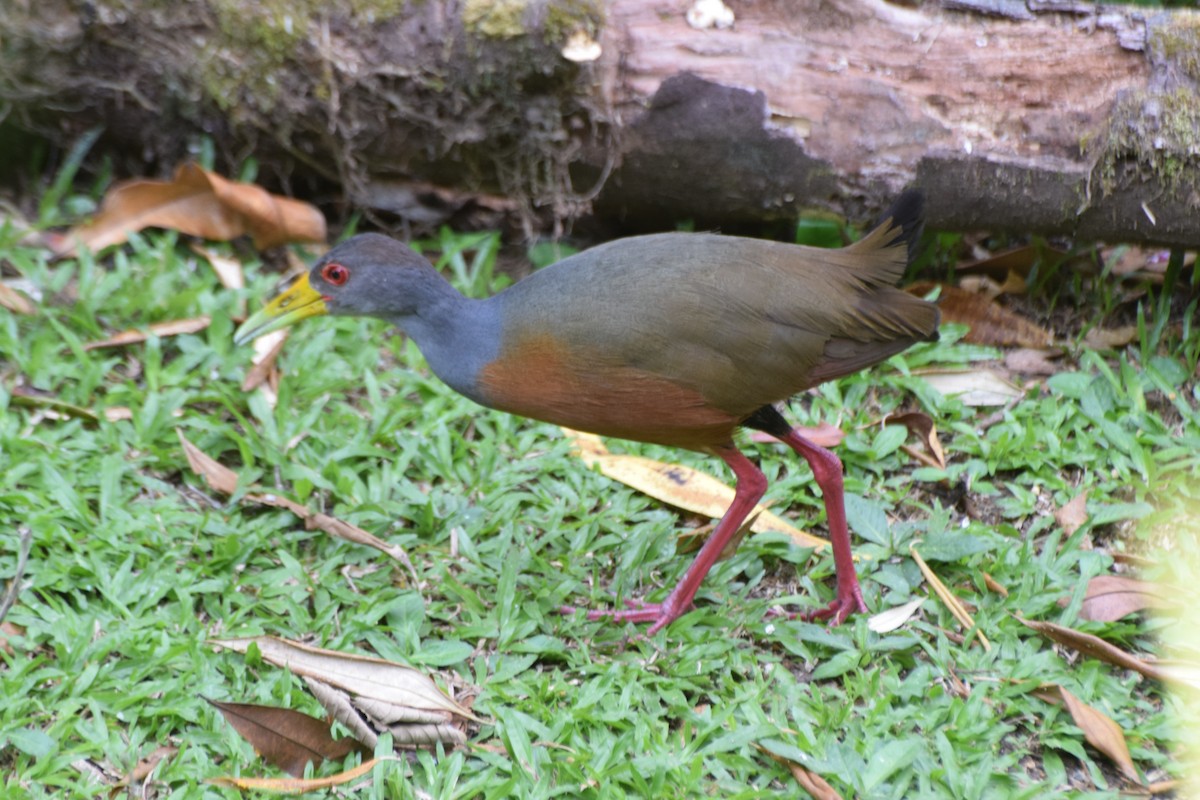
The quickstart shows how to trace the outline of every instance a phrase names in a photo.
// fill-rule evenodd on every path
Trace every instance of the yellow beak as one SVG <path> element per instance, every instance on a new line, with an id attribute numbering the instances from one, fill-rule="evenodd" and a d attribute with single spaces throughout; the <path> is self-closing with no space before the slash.
<path id="1" fill-rule="evenodd" d="M 303 273 L 289 286 L 273 298 L 261 309 L 250 317 L 239 327 L 234 336 L 235 344 L 242 345 L 261 335 L 290 326 L 305 318 L 327 314 L 328 310 L 323 296 L 312 287 L 309 281 L 308 273 Z"/>

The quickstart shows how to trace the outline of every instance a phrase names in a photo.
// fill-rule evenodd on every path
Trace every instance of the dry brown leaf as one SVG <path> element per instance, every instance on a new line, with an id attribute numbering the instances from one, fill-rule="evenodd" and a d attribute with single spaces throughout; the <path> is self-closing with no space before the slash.
<path id="1" fill-rule="evenodd" d="M 22 293 L 0 281 L 0 306 L 6 308 L 15 313 L 26 315 L 33 315 L 36 311 L 36 307 L 31 300 Z"/>
<path id="2" fill-rule="evenodd" d="M 419 580 L 406 552 L 403 548 L 397 545 L 391 545 L 353 524 L 321 513 L 312 513 L 305 518 L 306 530 L 316 529 L 345 540 L 374 548 L 406 566 L 415 579 Z"/>
<path id="3" fill-rule="evenodd" d="M 973 619 L 961 602 L 936 575 L 917 551 L 914 543 L 910 545 L 910 553 L 926 580 L 937 595 L 947 607 L 958 622 L 968 630 L 975 628 L 980 643 L 986 651 L 990 651 L 990 643 L 982 631 L 978 629 Z"/>
<path id="4" fill-rule="evenodd" d="M 90 342 L 84 345 L 85 350 L 128 345 L 144 342 L 152 335 L 159 337 L 195 333 L 208 327 L 212 320 L 207 314 L 196 318 L 155 323 L 148 326 L 144 329 L 132 329 L 124 331 L 104 340 Z"/>
<path id="5" fill-rule="evenodd" d="M 1085 334 L 1084 343 L 1089 347 L 1097 350 L 1116 349 L 1129 344 L 1138 338 L 1138 330 L 1136 325 L 1129 325 L 1113 329 L 1093 327 Z"/>
<path id="6" fill-rule="evenodd" d="M 302 519 L 307 520 L 311 513 L 306 506 L 279 495 L 267 493 L 249 493 L 244 497 L 248 501 L 288 510 Z"/>
<path id="7" fill-rule="evenodd" d="M 681 465 L 667 464 L 638 456 L 610 454 L 597 436 L 562 428 L 577 449 L 577 453 L 588 466 L 598 466 L 602 473 L 649 496 L 682 509 L 713 518 L 721 518 L 733 501 L 734 491 L 713 477 Z M 750 514 L 757 515 L 750 529 L 756 532 L 775 531 L 786 533 L 798 546 L 819 548 L 828 546 L 828 541 L 803 531 L 758 505 Z"/>
<path id="8" fill-rule="evenodd" d="M 1006 352 L 1004 359 L 1004 366 L 1011 372 L 1028 375 L 1053 375 L 1062 371 L 1061 361 L 1062 351 L 1056 349 L 1020 348 Z"/>
<path id="9" fill-rule="evenodd" d="M 937 368 L 931 368 L 912 371 L 943 396 L 955 396 L 965 405 L 974 407 L 979 406 L 1001 406 L 1024 396 L 1024 391 L 993 370 L 987 369 L 959 370 L 949 370 Z"/>
<path id="10" fill-rule="evenodd" d="M 1147 609 L 1164 607 L 1164 598 L 1159 587 L 1155 584 L 1123 576 L 1101 575 L 1090 579 L 1079 615 L 1081 619 L 1093 621 L 1110 622 Z M 1069 604 L 1069 597 L 1058 600 L 1061 608 Z"/>
<path id="11" fill-rule="evenodd" d="M 1095 636 L 1050 622 L 1032 621 L 1016 616 L 1021 623 L 1060 644 L 1071 648 L 1083 654 L 1123 668 L 1136 671 L 1146 677 L 1162 681 L 1167 677 L 1157 666 L 1135 656 Z"/>
<path id="12" fill-rule="evenodd" d="M 890 414 L 884 417 L 881 424 L 899 424 L 905 426 L 911 434 L 917 437 L 928 452 L 933 466 L 944 469 L 946 465 L 944 452 L 939 440 L 935 424 L 930 416 L 922 412 L 914 411 L 897 414 Z"/>
<path id="13" fill-rule="evenodd" d="M 211 488 L 225 494 L 232 494 L 236 491 L 238 478 L 236 473 L 213 459 L 198 448 L 186 438 L 181 429 L 177 428 L 177 433 L 188 461 L 189 465 L 196 474 L 200 475 Z"/>
<path id="14" fill-rule="evenodd" d="M 982 572 L 985 584 L 989 590 L 998 594 L 999 594 L 1006 599 L 1009 595 L 1007 588 L 998 582 L 987 572 Z"/>
<path id="15" fill-rule="evenodd" d="M 391 545 L 360 528 L 352 524 L 321 513 L 313 513 L 303 505 L 282 496 L 266 493 L 250 493 L 245 496 L 245 501 L 287 509 L 305 521 L 306 530 L 316 529 L 345 540 L 374 548 L 404 565 L 409 571 L 415 582 L 419 582 L 419 578 L 405 550 L 398 545 Z"/>
<path id="16" fill-rule="evenodd" d="M 937 303 L 942 315 L 942 321 L 969 325 L 969 330 L 964 337 L 964 341 L 978 344 L 1000 346 L 1044 347 L 1053 341 L 1053 333 L 1028 319 L 982 295 L 957 287 L 942 284 Z M 910 292 L 924 297 L 936 284 L 924 283 L 909 288 Z"/>
<path id="17" fill-rule="evenodd" d="M 242 500 L 287 509 L 305 521 L 306 530 L 317 529 L 346 540 L 375 548 L 404 565 L 417 581 L 418 576 L 407 554 L 401 546 L 389 544 L 352 524 L 320 513 L 312 513 L 303 505 L 277 495 L 265 493 L 249 493 Z M 189 463 L 194 472 L 202 476 L 210 487 L 225 494 L 233 494 L 237 486 L 237 473 L 213 459 L 187 440 L 181 429 L 176 429 Z"/>
<path id="18" fill-rule="evenodd" d="M 319 766 L 324 760 L 340 761 L 353 751 L 370 754 L 359 742 L 352 738 L 334 739 L 328 722 L 291 709 L 249 704 L 216 701 L 205 698 L 243 738 L 247 740 L 264 760 L 296 777 L 303 777 L 307 763 Z"/>
<path id="19" fill-rule="evenodd" d="M 250 234 L 256 247 L 264 249 L 295 241 L 323 241 L 326 237 L 325 219 L 316 208 L 307 203 L 271 194 L 256 185 L 231 181 L 193 164 L 183 164 L 171 181 L 133 180 L 114 186 L 107 194 L 97 215 L 85 225 L 74 228 L 53 247 L 58 256 L 77 254 L 81 246 L 96 251 L 125 241 L 130 233 L 149 227 L 167 228 L 208 239 L 227 240 L 246 234 Z"/>
<path id="20" fill-rule="evenodd" d="M 756 744 L 757 748 L 788 769 L 801 788 L 815 800 L 843 800 L 841 795 L 819 775 L 794 761 L 774 753 L 761 746 Z"/>
<path id="21" fill-rule="evenodd" d="M 1041 687 L 1035 694 L 1042 699 L 1056 704 L 1056 699 L 1061 701 L 1077 726 L 1083 731 L 1085 739 L 1092 747 L 1106 756 L 1118 767 L 1126 778 L 1135 783 L 1141 784 L 1141 779 L 1133 763 L 1123 731 L 1117 723 L 1097 709 L 1081 700 L 1061 685 L 1055 684 Z"/>
<path id="22" fill-rule="evenodd" d="M 251 638 L 210 640 L 210 644 L 244 654 L 252 643 L 258 647 L 263 659 L 303 677 L 310 677 L 351 693 L 355 697 L 383 701 L 405 711 L 404 720 L 413 722 L 448 721 L 454 716 L 479 721 L 470 711 L 444 694 L 428 676 L 414 669 L 381 659 L 312 647 L 301 643 L 270 636 L 260 636 Z"/>
<path id="23" fill-rule="evenodd" d="M 1072 534 L 1088 520 L 1088 513 L 1086 509 L 1087 491 L 1084 491 L 1074 497 L 1066 504 L 1054 512 L 1054 517 L 1060 526 L 1068 536 Z"/>
<path id="24" fill-rule="evenodd" d="M 241 776 L 226 776 L 208 779 L 206 783 L 238 789 L 242 791 L 262 791 L 280 794 L 296 795 L 342 785 L 357 779 L 368 773 L 381 761 L 391 759 L 372 758 L 356 767 L 333 776 L 309 779 L 297 778 L 257 778 Z"/>

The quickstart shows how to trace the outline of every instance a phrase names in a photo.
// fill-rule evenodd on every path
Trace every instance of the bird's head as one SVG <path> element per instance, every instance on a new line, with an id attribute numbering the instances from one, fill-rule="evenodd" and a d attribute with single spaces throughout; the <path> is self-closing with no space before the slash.
<path id="1" fill-rule="evenodd" d="M 332 249 L 307 272 L 298 276 L 283 288 L 261 309 L 245 321 L 235 333 L 235 344 L 243 344 L 261 335 L 290 326 L 307 317 L 324 315 L 369 316 L 394 320 L 417 312 L 422 299 L 439 278 L 427 261 L 403 243 L 378 234 L 363 234 L 354 237 Z"/>

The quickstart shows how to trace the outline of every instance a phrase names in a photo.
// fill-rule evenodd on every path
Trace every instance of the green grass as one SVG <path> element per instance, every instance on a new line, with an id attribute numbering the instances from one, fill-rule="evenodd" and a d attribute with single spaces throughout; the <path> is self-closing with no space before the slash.
<path id="1" fill-rule="evenodd" d="M 664 595 L 689 558 L 672 552 L 681 515 L 584 467 L 555 428 L 476 407 L 432 378 L 414 346 L 375 322 L 325 319 L 301 325 L 287 345 L 277 409 L 238 389 L 251 353 L 232 346 L 230 315 L 240 301 L 169 234 L 149 234 L 106 258 L 53 263 L 0 229 L 0 257 L 45 293 L 38 315 L 20 318 L 0 309 L 0 518 L 0 576 L 14 574 L 19 526 L 33 531 L 26 587 L 7 619 L 25 629 L 0 660 L 0 772 L 4 797 L 94 797 L 103 792 L 85 761 L 119 776 L 161 744 L 179 747 L 153 774 L 154 797 L 237 797 L 203 782 L 214 775 L 271 773 L 201 696 L 321 711 L 298 678 L 205 645 L 206 637 L 274 634 L 409 663 L 480 688 L 474 711 L 489 720 L 465 749 L 379 766 L 370 797 L 754 797 L 798 794 L 793 777 L 755 745 L 801 761 L 849 798 L 1117 797 L 1122 784 L 1063 711 L 1031 696 L 1042 682 L 1059 682 L 1122 726 L 1140 770 L 1158 780 L 1171 771 L 1173 697 L 1136 675 L 1052 647 L 1013 616 L 1073 624 L 1087 579 L 1110 569 L 1113 549 L 1147 550 L 1198 506 L 1200 435 L 1194 341 L 1167 341 L 1102 356 L 1088 351 L 985 428 L 983 411 L 938 396 L 909 369 L 984 361 L 998 354 L 948 337 L 793 402 L 790 417 L 799 423 L 836 422 L 848 432 L 841 448 L 864 590 L 874 612 L 928 592 L 907 550 L 914 539 L 946 583 L 971 604 L 993 650 L 957 640 L 958 625 L 934 598 L 900 631 L 877 636 L 861 616 L 836 629 L 766 616 L 777 602 L 806 608 L 832 599 L 832 562 L 771 535 L 752 536 L 704 582 L 696 609 L 649 640 L 631 639 L 634 627 L 611 627 L 557 614 L 559 605 L 610 606 L 619 598 Z M 215 495 L 188 469 L 174 429 L 254 483 L 280 491 L 408 548 L 422 584 L 373 551 L 308 531 L 286 512 L 248 507 Z M 746 444 L 773 482 L 768 497 L 805 527 L 825 531 L 807 467 L 777 446 Z M 944 472 L 918 465 L 900 450 L 897 433 L 876 424 L 883 413 L 911 406 L 934 415 L 951 463 Z M 207 331 L 119 349 L 84 350 L 82 344 L 128 327 L 201 314 L 214 317 Z M 90 410 L 129 406 L 129 422 L 52 419 L 11 401 L 18 382 Z M 1157 620 L 1080 626 L 1136 651 L 1157 651 Z M 1063 535 L 1050 513 L 1086 488 L 1092 520 L 1072 536 Z M 726 477 L 715 458 L 610 441 L 614 449 L 685 461 Z M 450 270 L 476 292 L 491 282 L 490 261 L 468 257 Z M 995 515 L 989 524 L 963 515 L 964 495 Z M 251 308 L 274 281 L 252 269 Z M 1007 600 L 984 589 L 984 570 L 1010 590 Z M 951 691 L 954 675 L 971 689 L 965 697 Z"/>

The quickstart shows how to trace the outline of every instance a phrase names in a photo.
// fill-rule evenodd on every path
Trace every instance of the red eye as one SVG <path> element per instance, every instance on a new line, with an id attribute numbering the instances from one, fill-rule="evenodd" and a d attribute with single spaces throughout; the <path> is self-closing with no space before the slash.
<path id="1" fill-rule="evenodd" d="M 332 285 L 339 286 L 343 285 L 348 279 L 350 274 L 349 269 L 338 263 L 334 262 L 325 265 L 321 271 L 321 276 L 323 280 Z"/>

